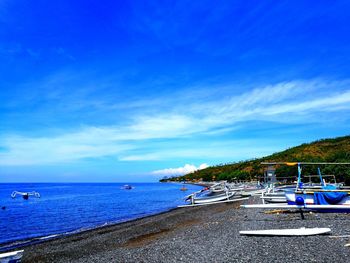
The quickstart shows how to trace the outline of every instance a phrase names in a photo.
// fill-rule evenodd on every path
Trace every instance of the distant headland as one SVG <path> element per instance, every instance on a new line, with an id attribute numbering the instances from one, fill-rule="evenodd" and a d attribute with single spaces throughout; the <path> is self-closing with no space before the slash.
<path id="1" fill-rule="evenodd" d="M 216 165 L 181 176 L 177 176 L 169 178 L 164 178 L 160 180 L 161 182 L 170 181 L 211 181 L 226 180 L 230 181 L 243 180 L 256 180 L 262 177 L 265 168 L 261 164 L 261 162 L 281 162 L 285 161 L 296 162 L 350 162 L 350 136 L 344 136 L 335 138 L 325 139 L 318 140 L 310 143 L 305 143 L 265 157 L 232 163 Z M 350 167 L 341 165 L 336 167 L 324 165 L 321 170 L 325 173 L 330 173 L 334 174 L 338 182 L 343 182 L 347 185 L 350 185 Z M 277 180 L 280 177 L 296 176 L 296 166 L 281 166 L 276 169 Z M 315 172 L 316 167 L 311 166 L 306 168 L 303 173 L 307 175 Z"/>

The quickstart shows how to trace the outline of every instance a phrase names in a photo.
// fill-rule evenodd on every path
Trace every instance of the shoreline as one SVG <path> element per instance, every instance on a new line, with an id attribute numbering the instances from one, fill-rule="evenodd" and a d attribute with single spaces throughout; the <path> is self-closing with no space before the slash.
<path id="1" fill-rule="evenodd" d="M 46 235 L 39 236 L 21 239 L 16 240 L 2 243 L 0 243 L 0 253 L 3 253 L 26 247 L 31 245 L 38 244 L 52 240 L 57 239 L 63 238 L 82 233 L 90 231 L 98 230 L 98 229 L 122 224 L 139 220 L 145 218 L 163 214 L 163 213 L 167 213 L 177 208 L 177 206 L 171 207 L 159 212 L 151 213 L 145 215 L 141 215 L 133 218 L 126 219 L 119 221 L 115 221 L 105 222 L 98 225 L 76 229 L 69 231 L 57 233 L 50 233 Z M 204 187 L 206 186 L 202 184 L 188 183 L 189 184 Z M 178 182 L 173 182 L 181 186 L 183 184 Z M 155 182 L 158 183 L 160 182 Z"/>
<path id="2" fill-rule="evenodd" d="M 145 224 L 151 224 L 154 228 L 160 221 L 164 221 L 164 218 L 184 216 L 187 212 L 187 209 L 177 208 L 177 207 L 166 211 L 152 215 L 147 216 L 119 223 L 103 226 L 98 227 L 75 233 L 69 235 L 65 235 L 50 239 L 44 240 L 40 242 L 29 244 L 22 246 L 21 245 L 21 249 L 33 251 L 31 250 L 37 248 L 46 250 L 47 245 L 49 247 L 52 245 L 56 246 L 55 242 L 56 243 L 62 243 L 64 244 L 87 238 L 92 238 L 90 237 L 96 234 L 107 234 L 116 231 L 125 231 L 126 228 L 128 232 L 131 227 L 139 227 Z M 123 245 L 128 246 L 134 243 L 145 242 L 146 239 L 151 239 L 155 238 L 163 233 L 171 232 L 168 228 L 164 228 L 160 227 L 160 230 L 155 231 L 150 231 L 150 233 L 143 234 L 145 229 L 138 229 L 137 232 L 141 231 L 142 234 L 131 238 L 126 242 L 122 241 Z M 37 257 L 42 258 L 43 254 L 35 255 L 35 260 L 30 257 L 27 258 L 28 252 L 23 258 L 22 262 L 31 262 L 34 260 L 35 262 L 52 262 L 51 259 L 47 261 L 46 260 L 40 261 L 42 260 L 37 261 Z M 189 220 L 184 223 L 185 225 L 195 223 L 196 221 Z M 198 210 L 204 210 L 203 207 L 195 209 Z"/>
<path id="3" fill-rule="evenodd" d="M 0 244 L 0 253 L 4 253 L 12 251 L 16 249 L 24 248 L 33 245 L 57 239 L 68 237 L 75 235 L 81 234 L 86 232 L 93 231 L 106 228 L 124 224 L 129 223 L 151 217 L 168 213 L 179 208 L 175 207 L 164 211 L 135 218 L 131 219 L 126 219 L 125 221 L 115 222 L 106 223 L 89 228 L 83 228 L 67 232 L 62 233 L 52 234 L 25 239 L 16 240 L 11 242 L 7 242 Z"/>
<path id="4" fill-rule="evenodd" d="M 314 262 L 332 262 L 336 260 L 343 262 L 348 261 L 349 248 L 343 245 L 350 242 L 349 238 L 338 238 L 332 239 L 328 236 L 292 237 L 247 237 L 238 235 L 240 230 L 316 227 L 330 227 L 332 231 L 331 235 L 345 235 L 350 234 L 350 214 L 331 214 L 305 213 L 305 220 L 301 220 L 299 213 L 267 214 L 260 210 L 252 209 L 243 209 L 238 206 L 243 203 L 251 203 L 258 200 L 253 198 L 244 202 L 232 203 L 186 208 L 176 208 L 168 212 L 96 229 L 23 247 L 24 251 L 23 262 L 177 262 L 202 262 L 299 262 L 303 260 Z"/>

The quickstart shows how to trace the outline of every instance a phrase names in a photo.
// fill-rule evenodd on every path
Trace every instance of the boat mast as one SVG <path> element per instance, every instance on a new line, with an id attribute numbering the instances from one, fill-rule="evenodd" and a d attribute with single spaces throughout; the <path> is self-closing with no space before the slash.
<path id="1" fill-rule="evenodd" d="M 297 187 L 295 188 L 299 189 L 297 188 L 302 188 L 301 174 L 302 170 L 300 163 L 296 164 L 298 165 L 298 172 Z"/>
<path id="2" fill-rule="evenodd" d="M 325 184 L 324 180 L 323 180 L 320 168 L 319 167 L 317 168 L 321 183 L 322 186 L 326 185 Z"/>

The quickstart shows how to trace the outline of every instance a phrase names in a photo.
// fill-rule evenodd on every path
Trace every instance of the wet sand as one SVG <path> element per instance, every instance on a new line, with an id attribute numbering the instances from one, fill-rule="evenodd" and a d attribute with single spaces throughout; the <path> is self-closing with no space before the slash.
<path id="1" fill-rule="evenodd" d="M 350 238 L 332 238 L 328 235 L 303 237 L 248 237 L 239 235 L 239 230 L 248 230 L 282 228 L 321 227 L 330 227 L 332 231 L 331 235 L 350 235 L 350 214 L 337 214 L 305 213 L 305 220 L 301 220 L 300 213 L 265 214 L 265 210 L 239 208 L 240 202 L 189 208 L 175 209 L 169 212 L 124 223 L 92 230 L 62 238 L 24 247 L 24 256 L 22 262 L 298 262 L 302 261 L 311 262 L 350 262 L 350 247 L 345 247 L 345 243 L 350 243 Z M 251 203 L 255 200 L 250 199 L 243 203 Z"/>

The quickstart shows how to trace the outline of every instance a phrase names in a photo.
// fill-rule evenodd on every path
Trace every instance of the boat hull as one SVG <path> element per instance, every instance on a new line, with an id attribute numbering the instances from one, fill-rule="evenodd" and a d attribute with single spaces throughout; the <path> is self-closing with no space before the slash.
<path id="1" fill-rule="evenodd" d="M 314 197 L 314 193 L 290 192 L 289 192 L 285 194 L 286 199 L 288 204 L 293 205 L 297 205 L 296 199 L 299 197 L 300 197 L 304 200 L 304 204 L 310 205 L 314 205 L 315 204 Z M 350 205 L 350 196 L 349 194 L 341 200 L 337 205 Z"/>
<path id="2" fill-rule="evenodd" d="M 286 192 L 286 197 L 288 205 L 301 205 L 296 201 L 298 197 L 301 197 L 304 202 L 305 209 L 306 208 L 316 211 L 320 212 L 329 213 L 350 213 L 350 195 L 348 194 L 339 202 L 335 204 L 325 205 L 315 204 L 314 196 L 314 192 Z"/>
<path id="3" fill-rule="evenodd" d="M 235 196 L 235 192 L 230 192 L 226 194 L 215 195 L 217 196 L 199 197 L 193 197 L 191 200 L 192 204 L 204 204 L 209 203 L 222 201 L 231 199 L 232 198 Z"/>

